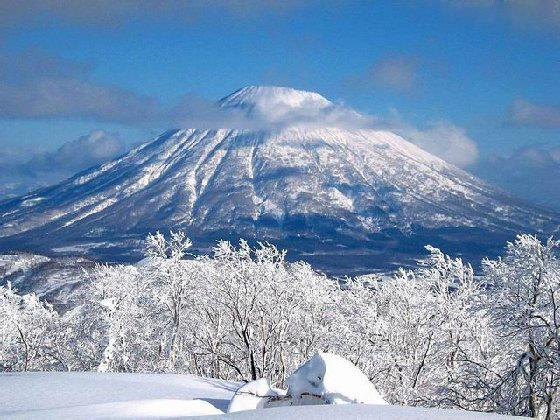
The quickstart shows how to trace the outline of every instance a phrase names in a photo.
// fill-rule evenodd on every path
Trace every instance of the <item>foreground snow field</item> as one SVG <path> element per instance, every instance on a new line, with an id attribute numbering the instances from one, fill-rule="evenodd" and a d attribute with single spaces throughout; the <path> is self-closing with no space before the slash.
<path id="1" fill-rule="evenodd" d="M 202 378 L 190 375 L 153 374 L 79 373 L 2 373 L 0 377 L 0 417 L 17 419 L 106 418 L 162 418 L 169 417 L 202 416 L 206 419 L 259 419 L 263 418 L 278 419 L 358 419 L 504 419 L 508 417 L 493 415 L 443 410 L 372 405 L 344 405 L 283 407 L 221 415 L 220 410 L 225 411 L 230 400 L 241 384 L 233 382 Z"/>

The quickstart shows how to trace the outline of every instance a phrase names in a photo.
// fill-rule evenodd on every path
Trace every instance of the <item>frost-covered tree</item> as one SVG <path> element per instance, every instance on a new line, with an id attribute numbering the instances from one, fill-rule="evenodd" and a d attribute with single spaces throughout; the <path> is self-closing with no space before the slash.
<path id="1" fill-rule="evenodd" d="M 152 361 L 158 353 L 157 326 L 150 319 L 151 297 L 147 283 L 137 268 L 133 266 L 120 265 L 116 266 L 100 265 L 94 270 L 88 292 L 90 301 L 86 303 L 87 316 L 94 318 L 104 333 L 100 338 L 103 350 L 97 369 L 102 372 L 109 371 L 141 371 L 147 368 L 153 368 L 152 362 L 146 365 L 146 361 Z"/>
<path id="2" fill-rule="evenodd" d="M 460 387 L 458 380 L 462 368 L 461 353 L 470 349 L 487 334 L 483 313 L 477 311 L 477 303 L 480 290 L 474 279 L 472 268 L 458 259 L 452 259 L 436 248 L 428 247 L 431 255 L 420 263 L 420 267 L 413 271 L 400 270 L 393 278 L 372 281 L 358 293 L 358 299 L 354 298 L 353 305 L 359 308 L 358 320 L 352 319 L 349 323 L 354 330 L 361 323 L 360 319 L 369 319 L 369 324 L 363 325 L 351 341 L 363 345 L 368 344 L 370 352 L 362 350 L 366 355 L 359 364 L 390 401 L 397 403 L 433 405 L 457 405 L 448 399 L 454 388 Z M 344 355 L 352 360 L 352 355 Z"/>
<path id="3" fill-rule="evenodd" d="M 321 336 L 320 332 L 326 323 L 331 294 L 336 286 L 323 276 L 317 274 L 305 264 L 288 265 L 284 260 L 285 253 L 268 244 L 261 244 L 253 250 L 244 240 L 237 249 L 228 242 L 220 242 L 215 249 L 213 258 L 205 260 L 208 269 L 203 272 L 207 304 L 203 314 L 210 331 L 217 333 L 213 338 L 197 335 L 198 343 L 212 343 L 204 351 L 221 364 L 230 377 L 248 380 L 266 376 L 274 383 L 282 383 L 290 371 L 313 351 L 319 343 Z"/>
<path id="4" fill-rule="evenodd" d="M 489 369 L 498 370 L 495 380 L 489 384 L 487 398 L 494 399 L 498 407 L 505 412 L 544 418 L 551 418 L 558 415 L 560 376 L 560 263 L 558 256 L 560 242 L 550 239 L 544 243 L 534 236 L 528 235 L 519 235 L 514 242 L 508 243 L 504 257 L 497 260 L 484 260 L 484 273 L 488 288 L 487 310 L 491 317 L 497 336 L 499 347 Z"/>
<path id="5" fill-rule="evenodd" d="M 53 310 L 52 306 L 39 301 L 35 294 L 30 294 L 19 296 L 9 283 L 7 286 L 0 286 L 0 370 L 15 371 L 24 370 L 48 369 L 59 364 L 60 360 L 56 351 L 56 329 L 58 325 L 58 314 Z"/>
<path id="6" fill-rule="evenodd" d="M 306 263 L 287 264 L 284 259 L 285 253 L 268 244 L 252 248 L 243 240 L 237 248 L 227 242 L 219 242 L 211 257 L 194 258 L 186 253 L 191 243 L 182 233 L 173 233 L 167 238 L 159 233 L 148 237 L 147 259 L 137 266 L 100 266 L 94 271 L 87 295 L 89 300 L 78 312 L 72 313 L 68 320 L 87 322 L 90 331 L 101 332 L 102 354 L 99 358 L 98 371 L 155 371 L 186 372 L 231 379 L 252 379 L 265 376 L 280 385 L 297 364 L 309 357 L 317 349 L 329 346 L 327 331 L 334 329 L 329 326 L 337 284 L 313 271 Z M 96 343 L 82 335 L 80 346 L 85 352 L 76 360 L 89 362 L 91 351 L 96 349 Z M 82 313 L 89 313 L 87 318 L 81 318 Z"/>
<path id="7" fill-rule="evenodd" d="M 176 371 L 187 366 L 189 361 L 181 360 L 181 353 L 185 353 L 185 346 L 190 347 L 189 334 L 192 330 L 187 323 L 196 321 L 195 312 L 195 304 L 201 290 L 196 285 L 196 272 L 199 265 L 186 262 L 187 250 L 193 245 L 183 232 L 171 232 L 169 239 L 159 233 L 147 236 L 147 257 L 151 259 L 151 263 L 147 264 L 143 272 L 143 278 L 153 297 L 156 313 L 152 313 L 152 319 L 159 322 L 158 330 L 163 333 L 160 340 L 161 344 L 161 354 L 165 361 L 167 370 Z"/>

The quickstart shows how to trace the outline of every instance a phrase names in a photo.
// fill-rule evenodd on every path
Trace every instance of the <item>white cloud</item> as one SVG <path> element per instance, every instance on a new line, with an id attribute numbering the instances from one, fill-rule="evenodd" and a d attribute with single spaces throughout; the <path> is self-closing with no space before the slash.
<path id="1" fill-rule="evenodd" d="M 465 168 L 475 164 L 479 158 L 480 153 L 477 144 L 473 139 L 469 137 L 465 129 L 447 121 L 441 121 L 429 124 L 424 128 L 418 128 L 404 121 L 402 117 L 395 111 L 393 111 L 388 123 L 388 128 L 423 149 L 458 167 Z"/>
<path id="2" fill-rule="evenodd" d="M 0 165 L 3 169 L 0 173 L 0 199 L 7 196 L 23 194 L 33 189 L 56 183 L 81 171 L 114 158 L 126 152 L 127 147 L 116 133 L 110 133 L 97 129 L 89 134 L 68 142 L 56 150 L 49 152 L 34 152 L 28 149 L 0 149 Z"/>
<path id="3" fill-rule="evenodd" d="M 540 30 L 545 29 L 552 29 L 556 31 L 560 25 L 560 2 L 557 0 L 441 0 L 445 5 L 453 7 L 454 11 L 475 12 L 482 13 L 488 16 L 499 16 L 508 20 L 518 27 Z"/>
<path id="4" fill-rule="evenodd" d="M 52 118 L 77 119 L 130 124 L 138 124 L 164 118 L 166 112 L 156 99 L 146 96 L 112 85 L 93 81 L 90 76 L 91 68 L 84 64 L 51 56 L 35 51 L 29 51 L 16 54 L 0 54 L 0 118 L 9 119 L 41 119 Z"/>
<path id="5" fill-rule="evenodd" d="M 57 171 L 71 174 L 102 163 L 124 153 L 127 149 L 124 143 L 116 133 L 111 133 L 101 130 L 95 130 L 89 134 L 64 144 L 55 151 L 38 154 L 32 157 L 25 165 L 31 172 L 46 172 Z"/>
<path id="6" fill-rule="evenodd" d="M 193 96 L 186 96 L 175 109 L 173 119 L 182 127 L 205 128 L 228 128 L 261 130 L 280 128 L 288 126 L 311 127 L 326 126 L 344 128 L 371 128 L 376 121 L 375 117 L 358 113 L 352 109 L 340 103 L 332 103 L 319 95 L 308 92 L 301 95 L 307 98 L 298 103 L 293 103 L 291 94 L 299 95 L 298 91 L 283 87 L 262 87 L 258 98 L 253 98 L 251 104 L 243 104 L 215 103 Z"/>

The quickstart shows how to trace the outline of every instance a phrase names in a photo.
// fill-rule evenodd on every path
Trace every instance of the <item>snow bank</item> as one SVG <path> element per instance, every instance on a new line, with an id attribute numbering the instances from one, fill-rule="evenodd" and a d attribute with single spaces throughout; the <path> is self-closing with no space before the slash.
<path id="1" fill-rule="evenodd" d="M 239 387 L 239 383 L 203 378 L 191 375 L 150 374 L 86 373 L 75 373 L 36 372 L 32 373 L 0 373 L 0 418 L 43 419 L 53 419 L 68 418 L 76 419 L 113 418 L 160 418 L 198 415 L 219 414 L 225 410 L 234 393 Z"/>
<path id="2" fill-rule="evenodd" d="M 292 396 L 294 405 L 311 404 L 338 404 L 357 403 L 382 405 L 386 403 L 366 376 L 351 362 L 335 354 L 319 352 L 295 371 L 288 379 L 288 394 Z"/>
<path id="3" fill-rule="evenodd" d="M 430 420 L 458 419 L 504 420 L 509 417 L 461 411 L 359 404 L 285 407 L 244 411 L 221 415 L 219 410 L 224 410 L 240 384 L 232 382 L 208 379 L 187 375 L 150 374 L 78 373 L 0 373 L 0 419 L 57 419 L 146 418 L 187 417 L 208 420 L 257 420 L 264 419 L 300 420 L 359 419 Z M 262 391 L 266 383 L 252 383 L 245 385 L 246 389 Z"/>
<path id="4" fill-rule="evenodd" d="M 160 418 L 172 418 L 197 416 L 220 415 L 224 413 L 206 401 L 200 400 L 147 399 L 149 400 L 140 400 L 94 404 L 90 404 L 83 406 L 61 407 L 44 410 L 34 411 L 24 411 L 12 413 L 8 412 L 5 416 L 0 412 L 1 418 L 26 419 L 97 419 L 117 418 L 121 419 Z"/>
<path id="5" fill-rule="evenodd" d="M 240 411 L 272 408 L 282 406 L 305 405 L 340 404 L 358 403 L 382 405 L 386 403 L 366 376 L 354 365 L 349 361 L 337 355 L 328 353 L 319 352 L 297 369 L 288 379 L 288 391 L 271 388 L 266 379 L 261 379 L 247 383 L 237 391 L 228 408 L 228 414 Z"/>
<path id="6" fill-rule="evenodd" d="M 260 420 L 264 419 L 271 420 L 385 420 L 490 420 L 527 419 L 522 417 L 515 417 L 454 410 L 446 410 L 410 407 L 404 407 L 385 405 L 348 404 L 340 405 L 304 406 L 271 408 L 264 410 L 254 410 L 228 414 L 224 416 L 214 416 L 198 417 L 199 419 L 208 420 Z"/>

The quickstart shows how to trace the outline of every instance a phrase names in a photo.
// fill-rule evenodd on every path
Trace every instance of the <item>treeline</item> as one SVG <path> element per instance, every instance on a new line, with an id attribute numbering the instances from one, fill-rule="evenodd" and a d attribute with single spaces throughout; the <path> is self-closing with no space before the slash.
<path id="1" fill-rule="evenodd" d="M 284 262 L 285 253 L 266 243 L 253 249 L 243 240 L 237 248 L 226 242 L 219 242 L 211 256 L 194 257 L 187 254 L 192 242 L 178 231 L 167 238 L 158 233 L 147 238 L 147 258 L 137 265 L 98 266 L 83 289 L 82 304 L 64 313 L 57 313 L 48 303 L 39 301 L 34 295 L 21 296 L 8 285 L 0 288 L 0 371 L 47 370 L 89 370 L 123 372 L 166 372 L 189 373 L 223 379 L 248 380 L 264 377 L 281 387 L 289 374 L 317 350 L 333 352 L 351 360 L 365 372 L 387 400 L 399 404 L 449 407 L 551 418 L 559 413 L 560 359 L 560 279 L 559 242 L 551 239 L 544 243 L 529 235 L 521 235 L 506 247 L 503 258 L 483 261 L 482 275 L 475 277 L 471 267 L 428 246 L 430 255 L 414 270 L 402 270 L 389 280 L 372 275 L 354 279 L 334 280 L 314 272 L 308 264 Z"/>

